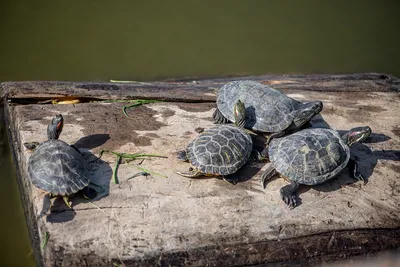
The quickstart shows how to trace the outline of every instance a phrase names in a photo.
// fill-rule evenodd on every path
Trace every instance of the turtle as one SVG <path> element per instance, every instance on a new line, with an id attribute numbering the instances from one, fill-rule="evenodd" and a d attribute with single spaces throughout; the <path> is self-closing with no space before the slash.
<path id="1" fill-rule="evenodd" d="M 366 182 L 364 178 L 359 172 L 356 158 L 350 155 L 350 146 L 355 143 L 364 141 L 371 133 L 371 128 L 367 126 L 353 128 L 341 136 L 337 131 L 327 128 L 308 128 L 280 138 L 273 139 L 270 144 L 268 150 L 270 161 L 271 163 L 261 176 L 262 186 L 266 188 L 266 182 L 272 177 L 279 174 L 291 183 L 285 186 L 280 189 L 281 198 L 290 208 L 294 208 L 297 204 L 296 193 L 299 184 L 314 185 L 323 183 L 339 174 L 348 165 L 354 179 Z"/>
<path id="2" fill-rule="evenodd" d="M 183 161 L 189 161 L 192 166 L 188 172 L 176 172 L 181 176 L 193 178 L 203 176 L 212 176 L 217 177 L 222 176 L 222 178 L 231 183 L 236 184 L 235 180 L 226 179 L 226 176 L 233 174 L 243 166 L 250 158 L 252 151 L 253 143 L 250 134 L 243 128 L 245 123 L 245 106 L 239 99 L 234 106 L 235 121 L 235 125 L 229 124 L 219 125 L 205 130 L 196 138 L 189 143 L 186 149 L 177 153 L 177 158 Z"/>
<path id="3" fill-rule="evenodd" d="M 219 89 L 217 96 L 217 108 L 213 114 L 214 123 L 221 124 L 234 121 L 233 106 L 239 100 L 243 102 L 246 107 L 246 119 L 245 128 L 255 131 L 269 134 L 266 144 L 268 145 L 272 138 L 279 137 L 299 129 L 312 119 L 315 115 L 321 112 L 324 104 L 320 101 L 315 101 L 304 103 L 299 102 L 289 97 L 285 94 L 268 86 L 255 81 L 247 80 L 242 80 L 238 81 L 233 81 L 226 84 Z"/>
<path id="4" fill-rule="evenodd" d="M 63 141 L 58 139 L 63 128 L 64 120 L 62 115 L 58 114 L 52 119 L 47 128 L 47 134 L 48 140 L 41 143 L 36 142 L 24 143 L 26 148 L 33 151 L 28 161 L 28 173 L 30 180 L 35 187 L 47 193 L 44 200 L 43 209 L 40 214 L 40 217 L 47 212 L 51 205 L 50 201 L 50 197 L 56 197 L 61 196 L 68 207 L 72 208 L 67 197 L 85 188 L 91 183 L 88 172 L 85 159 L 79 150 L 75 147 L 70 145 Z"/>

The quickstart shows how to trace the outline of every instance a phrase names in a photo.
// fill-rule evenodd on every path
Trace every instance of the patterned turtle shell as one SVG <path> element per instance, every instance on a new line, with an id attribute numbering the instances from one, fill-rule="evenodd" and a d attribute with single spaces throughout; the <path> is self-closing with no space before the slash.
<path id="1" fill-rule="evenodd" d="M 28 166 L 28 170 L 29 176 L 33 184 L 40 189 L 52 194 L 62 196 L 68 196 L 88 186 L 90 181 L 85 161 L 82 155 L 72 147 L 66 143 L 60 140 L 51 139 L 44 142 L 39 145 L 32 154 L 29 159 Z"/>
<path id="2" fill-rule="evenodd" d="M 322 183 L 332 178 L 345 168 L 350 158 L 350 149 L 335 130 L 322 128 L 309 128 L 284 137 L 273 139 L 269 145 L 269 156 L 272 164 L 277 171 L 291 180 L 302 184 L 313 185 Z"/>
<path id="3" fill-rule="evenodd" d="M 247 162 L 250 156 L 252 149 L 252 140 L 249 134 L 244 130 L 232 125 L 220 125 L 206 130 L 188 144 L 187 149 L 187 156 L 192 165 L 198 168 L 202 173 L 216 176 L 233 174 Z"/>
<path id="4" fill-rule="evenodd" d="M 234 120 L 233 107 L 238 100 L 242 101 L 246 107 L 246 121 L 245 128 L 251 129 L 256 131 L 272 133 L 279 132 L 288 128 L 292 122 L 296 112 L 301 104 L 295 100 L 282 93 L 279 91 L 255 81 L 243 80 L 245 81 L 235 81 L 227 83 L 218 91 L 217 100 L 217 106 L 219 110 L 229 121 L 233 122 Z"/>

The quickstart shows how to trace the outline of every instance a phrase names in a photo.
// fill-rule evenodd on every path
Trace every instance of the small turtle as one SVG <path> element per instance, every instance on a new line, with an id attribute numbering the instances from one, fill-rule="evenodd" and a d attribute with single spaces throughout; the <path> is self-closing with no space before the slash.
<path id="1" fill-rule="evenodd" d="M 42 212 L 40 213 L 41 217 L 50 207 L 50 197 L 58 196 L 62 196 L 65 203 L 70 209 L 71 207 L 67 197 L 87 187 L 90 182 L 86 162 L 84 158 L 78 149 L 58 139 L 63 127 L 63 116 L 60 114 L 53 118 L 48 126 L 47 131 L 48 140 L 42 143 L 33 142 L 24 144 L 27 149 L 34 150 L 28 161 L 28 172 L 30 180 L 34 186 L 48 193 L 46 194 Z"/>
<path id="2" fill-rule="evenodd" d="M 312 185 L 320 184 L 338 175 L 348 164 L 353 177 L 361 181 L 365 181 L 359 172 L 356 160 L 350 157 L 350 146 L 355 143 L 365 140 L 371 133 L 371 128 L 367 126 L 354 128 L 341 136 L 335 130 L 324 128 L 313 128 L 305 129 L 281 138 L 273 139 L 270 144 L 268 151 L 271 163 L 261 177 L 263 187 L 266 188 L 266 181 L 278 173 L 291 183 L 280 189 L 281 198 L 290 208 L 294 208 L 297 204 L 296 199 L 296 191 L 299 184 Z"/>
<path id="3" fill-rule="evenodd" d="M 289 132 L 297 130 L 312 119 L 317 114 L 322 111 L 323 105 L 321 101 L 316 101 L 305 103 L 301 103 L 274 89 L 268 86 L 255 81 L 244 80 L 230 82 L 226 84 L 218 91 L 217 100 L 217 108 L 213 115 L 214 121 L 218 123 L 234 122 L 233 106 L 239 100 L 243 102 L 246 107 L 246 121 L 245 128 L 260 132 L 269 133 L 267 145 L 272 138 L 282 136 Z"/>
<path id="4" fill-rule="evenodd" d="M 202 176 L 226 176 L 234 173 L 242 167 L 248 160 L 251 154 L 253 143 L 250 135 L 243 128 L 245 121 L 245 106 L 240 100 L 234 105 L 235 125 L 221 125 L 205 130 L 195 139 L 191 141 L 185 150 L 177 153 L 178 160 L 189 161 L 192 165 L 188 172 L 177 172 L 179 175 L 192 178 Z M 229 182 L 234 183 L 236 182 L 226 179 Z"/>

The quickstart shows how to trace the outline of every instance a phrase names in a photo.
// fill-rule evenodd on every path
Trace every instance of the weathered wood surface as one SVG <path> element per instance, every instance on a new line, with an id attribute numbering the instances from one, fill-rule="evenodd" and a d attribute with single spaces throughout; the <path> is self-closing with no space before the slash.
<path id="1" fill-rule="evenodd" d="M 140 83 L 116 83 L 94 82 L 76 82 L 42 81 L 6 82 L 2 83 L 3 91 L 0 95 L 0 99 L 5 97 L 11 100 L 17 101 L 19 99 L 36 98 L 59 98 L 72 97 L 94 99 L 133 99 L 138 98 L 190 102 L 199 102 L 214 101 L 215 97 L 215 89 L 220 87 L 224 84 L 233 79 L 226 78 L 221 79 L 199 80 L 182 80 L 158 82 Z M 287 94 L 294 90 L 315 91 L 337 91 L 350 92 L 357 91 L 366 92 L 371 91 L 375 92 L 382 91 L 400 91 L 400 80 L 390 75 L 371 73 L 369 74 L 337 75 L 296 75 L 274 76 L 271 75 L 238 77 L 234 80 L 245 79 L 257 80 L 262 83 L 272 85 L 277 89 L 281 90 Z"/>
<path id="2" fill-rule="evenodd" d="M 19 168 L 21 191 L 39 260 L 46 266 L 111 266 L 111 262 L 122 262 L 127 266 L 236 266 L 269 263 L 273 266 L 303 266 L 323 260 L 334 260 L 342 257 L 400 247 L 400 118 L 400 93 L 391 90 L 363 91 L 363 87 L 369 80 L 361 80 L 352 92 L 296 90 L 289 94 L 300 101 L 321 99 L 324 103 L 323 114 L 312 121 L 313 127 L 330 127 L 340 130 L 347 130 L 355 126 L 370 125 L 374 133 L 365 144 L 355 144 L 351 151 L 360 159 L 361 172 L 369 179 L 365 186 L 351 179 L 347 169 L 336 178 L 325 184 L 313 187 L 303 186 L 300 190 L 301 205 L 290 211 L 280 199 L 278 190 L 287 183 L 281 179 L 272 180 L 264 191 L 261 186 L 259 176 L 268 165 L 250 164 L 239 173 L 242 181 L 235 186 L 214 178 L 190 179 L 179 176 L 174 172 L 187 169 L 189 165 L 176 159 L 173 155 L 197 135 L 196 128 L 213 126 L 211 115 L 215 107 L 214 103 L 195 103 L 161 102 L 138 107 L 129 111 L 131 119 L 124 117 L 121 110 L 124 103 L 85 103 L 74 105 L 7 105 L 7 117 L 10 125 Z M 106 187 L 108 196 L 101 196 L 93 202 L 101 211 L 78 195 L 72 199 L 74 210 L 68 210 L 61 201 L 56 203 L 52 213 L 38 222 L 35 215 L 41 208 L 42 195 L 27 180 L 26 164 L 30 154 L 22 145 L 23 141 L 45 141 L 45 130 L 50 118 L 61 112 L 65 118 L 64 130 L 60 138 L 79 147 L 90 161 L 91 178 Z M 131 180 L 126 179 L 139 171 L 134 162 L 119 167 L 120 184 L 116 185 L 111 180 L 115 157 L 105 155 L 99 160 L 95 160 L 101 148 L 132 153 L 136 152 L 159 153 L 169 157 L 145 160 L 140 166 L 166 176 L 137 177 Z M 51 233 L 48 245 L 41 252 L 39 245 L 45 231 Z M 391 87 L 380 80 L 378 87 L 387 88 Z M 308 79 L 303 79 L 302 87 L 307 89 Z M 196 98 L 204 100 L 201 92 Z"/>

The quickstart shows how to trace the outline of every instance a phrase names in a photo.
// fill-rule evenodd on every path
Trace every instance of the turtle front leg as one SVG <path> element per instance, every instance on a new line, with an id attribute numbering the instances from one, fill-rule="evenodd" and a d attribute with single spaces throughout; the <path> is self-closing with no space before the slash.
<path id="1" fill-rule="evenodd" d="M 190 168 L 188 172 L 175 172 L 178 174 L 184 177 L 195 178 L 203 175 L 203 173 L 199 170 L 196 168 Z"/>
<path id="2" fill-rule="evenodd" d="M 259 150 L 253 149 L 251 153 L 250 159 L 253 161 L 263 162 L 268 159 L 268 154 L 264 155 L 264 153 L 268 153 L 263 151 L 265 151 L 265 149 L 260 152 Z"/>
<path id="3" fill-rule="evenodd" d="M 268 150 L 268 146 L 266 146 L 262 151 L 258 153 L 258 160 L 261 161 L 265 160 L 269 160 Z"/>
<path id="4" fill-rule="evenodd" d="M 278 138 L 284 136 L 286 132 L 284 131 L 279 132 L 270 134 L 267 138 L 266 145 L 268 146 L 272 139 L 274 138 Z"/>
<path id="5" fill-rule="evenodd" d="M 356 157 L 354 158 L 350 158 L 349 163 L 348 161 L 348 166 L 352 176 L 356 179 L 363 182 L 364 184 L 364 186 L 367 182 L 367 181 L 361 174 L 358 170 L 358 166 L 357 159 Z"/>
<path id="6" fill-rule="evenodd" d="M 230 121 L 226 118 L 224 116 L 219 110 L 218 107 L 214 112 L 212 116 L 213 116 L 214 122 L 214 123 L 219 124 L 225 124 L 229 122 Z"/>
<path id="7" fill-rule="evenodd" d="M 261 176 L 261 180 L 262 186 L 265 190 L 266 187 L 266 182 L 274 176 L 278 174 L 278 173 L 275 168 L 271 165 L 264 171 L 264 172 Z"/>
<path id="8" fill-rule="evenodd" d="M 267 135 L 264 136 L 268 139 L 267 140 L 265 144 L 266 146 L 261 153 L 261 156 L 264 158 L 268 158 L 268 154 L 269 144 L 273 138 L 278 138 L 283 136 L 287 133 L 284 131 L 280 131 L 282 132 L 273 133 L 267 136 Z"/>
<path id="9" fill-rule="evenodd" d="M 298 189 L 299 185 L 299 184 L 295 182 L 291 182 L 291 184 L 285 186 L 280 189 L 281 199 L 287 204 L 290 209 L 292 209 L 297 206 L 297 201 L 296 190 Z"/>

